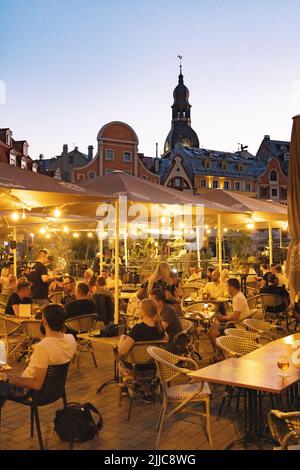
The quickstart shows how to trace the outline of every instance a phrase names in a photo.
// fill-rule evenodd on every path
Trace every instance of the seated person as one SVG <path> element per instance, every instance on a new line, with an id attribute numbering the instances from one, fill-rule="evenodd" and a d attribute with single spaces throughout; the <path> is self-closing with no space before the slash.
<path id="1" fill-rule="evenodd" d="M 196 267 L 192 269 L 194 270 L 193 271 L 189 278 L 188 277 L 187 282 L 190 282 L 197 281 L 201 280 L 202 276 L 202 268 Z"/>
<path id="2" fill-rule="evenodd" d="M 27 281 L 23 281 L 18 283 L 17 288 L 17 292 L 12 294 L 8 300 L 5 312 L 6 315 L 12 315 L 19 316 L 19 305 L 22 304 L 31 304 L 33 303 L 31 297 L 31 283 Z"/>
<path id="3" fill-rule="evenodd" d="M 99 276 L 97 280 L 96 289 L 96 290 L 95 294 L 102 294 L 110 296 L 112 299 L 113 297 L 113 293 L 108 289 L 107 284 L 105 277 L 101 276 Z"/>
<path id="4" fill-rule="evenodd" d="M 279 286 L 279 281 L 278 277 L 274 274 L 270 274 L 268 280 L 268 285 L 264 286 L 260 291 L 261 294 L 274 294 L 279 296 L 282 297 L 282 304 L 274 307 L 268 306 L 266 308 L 266 312 L 269 313 L 280 313 L 286 310 L 286 309 L 290 302 L 290 299 L 288 291 L 282 286 Z"/>
<path id="5" fill-rule="evenodd" d="M 207 295 L 208 299 L 215 299 L 220 298 L 227 297 L 228 294 L 227 285 L 223 283 L 221 283 L 220 278 L 220 272 L 216 270 L 212 272 L 212 281 L 207 283 L 202 293 Z"/>
<path id="6" fill-rule="evenodd" d="M 28 365 L 21 376 L 6 374 L 8 373 L 0 373 L 0 408 L 4 403 L 6 399 L 25 396 L 29 389 L 38 390 L 42 388 L 47 372 L 49 365 L 57 365 L 64 364 L 71 361 L 76 351 L 77 347 L 74 337 L 63 333 L 65 313 L 63 307 L 57 304 L 50 304 L 44 308 L 41 326 L 41 331 L 44 337 L 40 342 L 36 344 Z"/>
<path id="7" fill-rule="evenodd" d="M 65 305 L 71 302 L 76 300 L 75 294 L 76 282 L 75 278 L 71 276 L 69 276 L 64 278 L 63 283 L 64 293 L 60 303 L 63 305 Z"/>
<path id="8" fill-rule="evenodd" d="M 275 274 L 279 281 L 278 285 L 281 286 L 285 287 L 287 290 L 289 287 L 289 282 L 287 278 L 283 272 L 282 267 L 280 264 L 277 264 L 275 267 Z"/>
<path id="9" fill-rule="evenodd" d="M 155 288 L 150 293 L 150 297 L 155 303 L 162 322 L 162 327 L 167 333 L 169 338 L 169 342 L 172 343 L 174 336 L 178 333 L 182 331 L 181 323 L 176 311 L 170 304 L 167 304 L 165 292 L 161 289 Z"/>
<path id="10" fill-rule="evenodd" d="M 268 285 L 268 278 L 270 273 L 271 275 L 271 272 L 266 264 L 262 263 L 264 264 L 261 264 L 260 269 L 262 277 L 257 277 L 257 281 L 261 282 L 259 284 L 260 288 L 264 287 L 264 286 Z"/>
<path id="11" fill-rule="evenodd" d="M 240 322 L 245 319 L 249 316 L 249 308 L 246 297 L 244 295 L 241 291 L 241 288 L 239 280 L 235 278 L 228 279 L 228 286 L 229 294 L 232 300 L 232 312 L 226 315 L 217 315 L 217 321 L 214 322 L 209 331 L 209 336 L 214 346 L 216 342 L 216 338 L 224 333 L 226 323 L 230 321 L 235 322 Z"/>
<path id="12" fill-rule="evenodd" d="M 90 299 L 89 294 L 89 285 L 83 282 L 77 284 L 75 291 L 75 296 L 76 300 L 68 303 L 65 307 L 66 313 L 66 318 L 68 319 L 82 315 L 91 314 L 96 313 L 96 306 L 94 302 Z"/>
<path id="13" fill-rule="evenodd" d="M 57 292 L 62 292 L 63 290 L 64 285 L 63 284 L 63 276 L 60 270 L 56 269 L 54 272 L 55 279 L 49 284 L 49 294 L 51 294 Z"/>
<path id="14" fill-rule="evenodd" d="M 107 287 L 109 290 L 114 290 L 115 288 L 115 270 L 112 270 L 111 273 L 111 277 L 107 277 L 106 279 Z M 122 282 L 120 278 L 119 281 L 119 289 L 122 288 Z"/>
<path id="15" fill-rule="evenodd" d="M 168 336 L 163 329 L 159 314 L 157 309 L 156 304 L 153 299 L 145 299 L 141 301 L 140 316 L 140 321 L 135 324 L 128 335 L 122 335 L 119 342 L 118 349 L 120 356 L 125 356 L 129 353 L 135 342 L 139 341 L 143 341 L 168 340 Z"/>
<path id="16" fill-rule="evenodd" d="M 211 267 L 209 269 L 208 267 L 206 274 L 206 278 L 208 282 L 212 282 L 212 273 L 213 273 L 215 269 Z"/>

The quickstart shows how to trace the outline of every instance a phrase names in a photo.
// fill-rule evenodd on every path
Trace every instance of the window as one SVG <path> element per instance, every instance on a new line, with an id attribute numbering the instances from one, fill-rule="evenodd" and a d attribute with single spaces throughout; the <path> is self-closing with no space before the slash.
<path id="1" fill-rule="evenodd" d="M 174 177 L 174 185 L 176 188 L 180 188 L 181 186 L 181 179 L 180 177 L 176 177 L 175 179 Z"/>
<path id="2" fill-rule="evenodd" d="M 278 189 L 276 188 L 272 188 L 271 191 L 271 197 L 274 198 L 278 198 Z"/>
<path id="3" fill-rule="evenodd" d="M 212 186 L 214 189 L 218 188 L 218 180 L 213 180 Z"/>
<path id="4" fill-rule="evenodd" d="M 114 160 L 114 150 L 106 149 L 105 152 L 105 160 L 109 160 L 110 161 Z"/>
<path id="5" fill-rule="evenodd" d="M 271 170 L 269 174 L 270 182 L 277 182 L 278 178 L 278 175 L 276 170 Z"/>
<path id="6" fill-rule="evenodd" d="M 123 152 L 123 161 L 127 162 L 131 162 L 132 158 L 132 153 L 130 151 L 127 151 Z"/>
<path id="7" fill-rule="evenodd" d="M 77 181 L 84 181 L 85 179 L 85 175 L 83 174 L 77 174 Z"/>
<path id="8" fill-rule="evenodd" d="M 245 186 L 246 191 L 250 192 L 251 190 L 252 192 L 252 184 L 248 182 L 247 182 Z"/>
<path id="9" fill-rule="evenodd" d="M 10 154 L 10 165 L 16 166 L 16 155 L 12 154 Z"/>
<path id="10" fill-rule="evenodd" d="M 93 171 L 89 171 L 88 174 L 88 178 L 90 179 L 94 179 L 96 177 L 96 173 Z"/>
<path id="11" fill-rule="evenodd" d="M 69 164 L 72 165 L 74 164 L 74 156 L 73 155 L 69 155 Z"/>
<path id="12" fill-rule="evenodd" d="M 224 182 L 224 188 L 225 190 L 229 190 L 230 188 L 230 182 L 226 180 Z"/>
<path id="13" fill-rule="evenodd" d="M 37 165 L 33 164 L 32 169 L 32 171 L 37 173 Z"/>
<path id="14" fill-rule="evenodd" d="M 206 160 L 205 163 L 205 168 L 208 169 L 210 168 L 210 164 L 209 160 Z"/>
<path id="15" fill-rule="evenodd" d="M 23 159 L 22 157 L 21 162 L 21 169 L 27 169 L 27 163 L 24 157 Z"/>
<path id="16" fill-rule="evenodd" d="M 241 182 L 237 181 L 235 181 L 234 186 L 234 187 L 236 191 L 240 191 L 241 189 Z"/>
<path id="17" fill-rule="evenodd" d="M 221 167 L 223 171 L 226 171 L 228 166 L 227 163 L 228 162 L 222 162 Z"/>
<path id="18" fill-rule="evenodd" d="M 112 169 L 105 169 L 105 174 L 109 174 L 113 173 L 114 170 Z"/>
<path id="19" fill-rule="evenodd" d="M 200 182 L 200 187 L 205 188 L 206 186 L 206 180 L 205 179 L 201 179 Z"/>

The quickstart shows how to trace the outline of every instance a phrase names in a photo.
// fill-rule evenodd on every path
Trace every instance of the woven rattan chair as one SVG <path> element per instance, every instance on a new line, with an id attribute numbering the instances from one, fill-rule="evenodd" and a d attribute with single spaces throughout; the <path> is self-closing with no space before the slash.
<path id="1" fill-rule="evenodd" d="M 229 328 L 224 330 L 224 332 L 226 336 L 233 336 L 235 337 L 247 339 L 254 342 L 258 340 L 260 336 L 259 334 L 250 332 L 246 330 L 233 328 Z"/>
<path id="2" fill-rule="evenodd" d="M 69 362 L 61 365 L 52 365 L 48 367 L 46 377 L 42 388 L 38 391 L 34 390 L 30 390 L 25 397 L 8 399 L 16 403 L 30 407 L 31 427 L 31 438 L 34 434 L 34 421 L 35 421 L 38 437 L 40 449 L 43 450 L 44 448 L 40 424 L 38 407 L 48 405 L 56 401 L 61 398 L 65 408 L 67 405 L 67 401 L 65 391 L 65 386 L 68 372 Z M 1 425 L 1 407 L 0 409 L 0 427 Z"/>
<path id="3" fill-rule="evenodd" d="M 136 342 L 126 357 L 119 357 L 119 383 L 120 387 L 119 406 L 121 406 L 124 387 L 126 387 L 130 398 L 127 420 L 130 420 L 134 399 L 138 396 L 138 392 L 150 393 L 154 403 L 155 401 L 155 391 L 158 385 L 157 375 L 157 371 L 154 359 L 149 354 L 147 350 L 149 346 L 154 346 L 163 348 L 167 345 L 167 341 L 150 341 L 146 342 Z"/>
<path id="4" fill-rule="evenodd" d="M 182 330 L 173 337 L 172 342 L 172 352 L 176 354 L 191 358 L 192 359 L 199 363 L 201 359 L 201 356 L 199 352 L 199 333 L 197 330 L 197 326 L 191 321 L 187 319 L 181 318 L 180 319 Z"/>
<path id="5" fill-rule="evenodd" d="M 83 333 L 88 333 L 95 330 L 95 326 L 97 321 L 97 314 L 85 314 L 87 315 L 82 315 L 71 318 L 66 320 L 65 323 L 68 329 L 75 335 Z M 95 367 L 97 367 L 97 364 L 95 356 L 92 342 L 88 339 L 84 339 L 76 337 L 77 345 L 78 346 L 77 353 L 77 365 L 78 371 L 80 364 L 80 353 L 83 353 L 87 352 L 91 354 L 94 362 Z"/>
<path id="6" fill-rule="evenodd" d="M 21 324 L 10 318 L 4 315 L 0 315 L 0 337 L 6 345 L 7 351 L 7 356 L 8 358 L 12 356 L 16 359 L 16 353 L 20 351 L 23 347 L 24 342 L 26 338 L 23 327 Z"/>
<path id="7" fill-rule="evenodd" d="M 26 340 L 27 358 L 29 358 L 29 357 L 33 351 L 33 345 L 41 339 L 41 334 L 40 329 L 41 321 L 39 320 L 26 320 L 22 322 L 22 326 L 24 330 L 24 332 L 26 336 Z"/>
<path id="8" fill-rule="evenodd" d="M 264 316 L 264 319 L 268 321 L 274 321 L 277 323 L 281 324 L 281 321 L 285 320 L 287 330 L 289 327 L 289 313 L 287 305 L 284 302 L 284 297 L 274 294 L 260 294 Z M 277 312 L 278 307 L 281 307 L 281 311 Z"/>
<path id="9" fill-rule="evenodd" d="M 183 300 L 191 296 L 191 294 L 197 293 L 195 294 L 198 295 L 199 289 L 197 287 L 183 286 L 182 289 L 182 296 Z"/>
<path id="10" fill-rule="evenodd" d="M 289 334 L 287 330 L 283 327 L 266 322 L 261 320 L 253 319 L 244 319 L 243 323 L 245 327 L 249 332 L 253 332 L 258 334 L 267 341 L 272 341 L 280 338 L 285 336 Z"/>
<path id="11" fill-rule="evenodd" d="M 300 412 L 289 412 L 285 413 L 278 410 L 271 410 L 268 416 L 268 420 L 269 426 L 273 437 L 280 445 L 281 450 L 300 450 Z"/>
<path id="12" fill-rule="evenodd" d="M 161 408 L 157 425 L 158 432 L 156 442 L 156 447 L 159 446 L 160 439 L 164 421 L 172 416 L 176 413 L 183 411 L 199 415 L 205 418 L 206 422 L 206 431 L 210 445 L 212 446 L 212 441 L 210 423 L 210 400 L 211 392 L 208 384 L 201 382 L 195 382 L 187 375 L 191 370 L 183 367 L 184 364 L 194 370 L 198 368 L 197 363 L 191 359 L 175 355 L 167 351 L 154 347 L 149 347 L 148 352 L 155 360 L 159 375 L 163 393 L 163 402 Z M 204 411 L 195 409 L 195 404 L 202 404 L 204 407 Z M 174 380 L 181 378 L 180 383 L 174 384 Z M 172 404 L 176 405 L 168 412 L 168 407 Z"/>
<path id="13" fill-rule="evenodd" d="M 51 303 L 60 303 L 64 295 L 64 291 L 58 291 L 60 292 L 55 292 L 51 294 L 49 294 L 48 298 Z"/>

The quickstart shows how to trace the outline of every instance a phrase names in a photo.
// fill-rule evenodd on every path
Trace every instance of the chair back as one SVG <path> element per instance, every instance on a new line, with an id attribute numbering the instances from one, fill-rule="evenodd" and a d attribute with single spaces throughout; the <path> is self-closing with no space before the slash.
<path id="1" fill-rule="evenodd" d="M 288 335 L 289 333 L 284 327 L 272 324 L 268 322 L 260 320 L 254 319 L 244 319 L 243 323 L 248 331 L 252 332 L 257 333 L 271 340 L 275 340 Z"/>
<path id="2" fill-rule="evenodd" d="M 282 311 L 286 310 L 284 303 L 284 298 L 281 296 L 274 294 L 260 294 L 261 299 L 264 312 L 268 314 L 273 312 L 266 312 L 266 308 L 273 309 L 274 308 L 274 313 L 278 313 L 275 309 L 279 306 L 284 306 Z"/>
<path id="3" fill-rule="evenodd" d="M 31 340 L 40 340 L 41 338 L 41 334 L 40 329 L 41 321 L 39 320 L 26 320 L 21 323 L 23 327 L 27 338 Z"/>
<path id="4" fill-rule="evenodd" d="M 192 293 L 196 293 L 198 296 L 198 288 L 196 287 L 183 286 L 182 289 L 182 295 L 183 299 L 184 299 L 191 296 Z"/>
<path id="5" fill-rule="evenodd" d="M 136 342 L 126 357 L 122 358 L 128 363 L 132 364 L 133 366 L 154 363 L 154 359 L 152 357 L 148 352 L 148 348 L 151 346 L 155 346 L 158 348 L 165 348 L 168 343 L 162 340 L 158 341 Z"/>
<path id="6" fill-rule="evenodd" d="M 95 329 L 95 325 L 97 320 L 97 315 L 95 314 L 85 314 L 87 315 L 82 315 L 71 318 L 66 320 L 65 323 L 68 328 L 74 332 L 79 334 L 82 333 L 86 333 L 91 331 Z"/>
<path id="7" fill-rule="evenodd" d="M 189 320 L 188 319 L 180 318 L 180 322 L 182 330 L 182 332 L 183 332 L 187 334 L 190 330 L 194 328 L 194 327 L 193 323 Z"/>
<path id="8" fill-rule="evenodd" d="M 250 332 L 244 329 L 228 328 L 224 330 L 224 332 L 226 336 L 233 336 L 235 337 L 247 339 L 251 341 L 257 341 L 260 336 L 259 334 Z"/>
<path id="9" fill-rule="evenodd" d="M 221 349 L 223 353 L 225 358 L 233 357 L 237 358 L 249 353 L 259 348 L 261 346 L 255 342 L 248 339 L 234 336 L 221 336 L 216 339 L 217 346 Z"/>
<path id="10" fill-rule="evenodd" d="M 51 294 L 49 294 L 48 298 L 51 303 L 60 303 L 64 295 L 64 291 L 58 291 L 60 292 L 55 292 Z"/>
<path id="11" fill-rule="evenodd" d="M 178 363 L 186 361 L 184 357 L 173 354 L 165 350 L 156 347 L 150 346 L 148 350 L 149 355 L 154 358 L 156 364 L 164 394 L 167 395 L 167 391 L 168 385 L 172 379 L 186 371 L 187 370 L 177 366 Z M 194 367 L 196 370 L 197 366 L 196 362 L 189 360 L 194 363 Z"/>
<path id="12" fill-rule="evenodd" d="M 1 315 L 0 316 L 0 337 L 3 337 L 7 339 L 8 337 L 14 334 L 23 332 L 23 328 L 21 324 L 11 319 L 8 319 L 7 316 Z"/>
<path id="13" fill-rule="evenodd" d="M 253 295 L 255 296 L 248 297 L 247 300 L 248 306 L 250 310 L 255 308 L 259 308 L 261 303 L 261 300 L 260 295 Z"/>
<path id="14" fill-rule="evenodd" d="M 58 365 L 54 365 L 48 366 L 47 373 L 42 387 L 39 391 L 31 390 L 29 393 L 32 398 L 35 405 L 39 406 L 46 405 L 52 403 L 56 401 L 64 395 L 65 391 L 65 386 L 67 378 L 68 369 L 70 362 L 64 364 Z"/>

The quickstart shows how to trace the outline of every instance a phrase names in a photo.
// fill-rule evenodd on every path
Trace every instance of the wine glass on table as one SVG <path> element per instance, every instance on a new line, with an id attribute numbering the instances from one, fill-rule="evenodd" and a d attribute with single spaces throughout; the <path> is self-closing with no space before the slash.
<path id="1" fill-rule="evenodd" d="M 282 354 L 282 355 L 279 356 L 277 360 L 277 366 L 280 370 L 281 371 L 277 374 L 284 378 L 288 376 L 287 371 L 289 368 L 289 359 L 287 355 Z"/>

